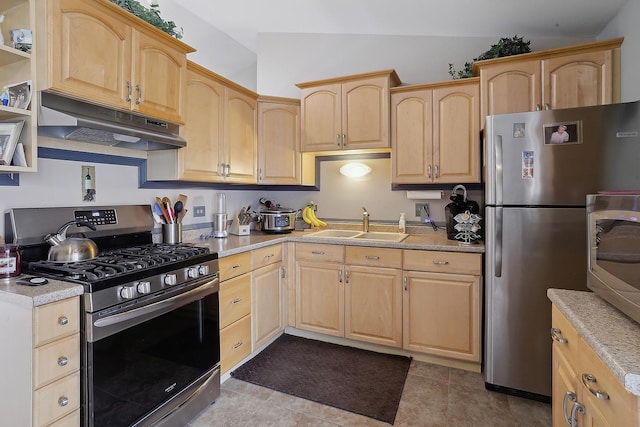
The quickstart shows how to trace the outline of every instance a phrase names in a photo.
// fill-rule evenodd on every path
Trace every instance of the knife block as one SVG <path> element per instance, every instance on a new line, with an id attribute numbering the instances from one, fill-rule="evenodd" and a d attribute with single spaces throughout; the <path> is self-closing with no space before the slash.
<path id="1" fill-rule="evenodd" d="M 234 235 L 249 235 L 250 233 L 250 224 L 248 224 L 240 225 L 237 218 L 232 222 L 229 232 Z"/>

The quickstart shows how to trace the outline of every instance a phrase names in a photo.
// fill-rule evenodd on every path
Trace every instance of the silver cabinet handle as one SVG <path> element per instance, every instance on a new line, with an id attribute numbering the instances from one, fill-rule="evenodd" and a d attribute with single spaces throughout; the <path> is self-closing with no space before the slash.
<path id="1" fill-rule="evenodd" d="M 60 396 L 62 397 L 59 397 L 58 402 L 59 406 L 63 407 L 68 405 L 69 404 L 69 400 L 68 397 L 64 396 Z"/>
<path id="2" fill-rule="evenodd" d="M 69 322 L 68 318 L 65 316 L 60 316 L 58 319 L 58 324 L 63 326 L 68 324 Z"/>
<path id="3" fill-rule="evenodd" d="M 345 147 L 346 147 L 347 144 L 346 139 L 346 134 L 342 134 L 342 146 Z"/>
<path id="4" fill-rule="evenodd" d="M 140 104 L 142 99 L 142 90 L 140 84 L 136 85 L 136 90 L 138 93 L 138 95 L 135 101 L 136 104 Z"/>
<path id="5" fill-rule="evenodd" d="M 589 392 L 597 398 L 601 400 L 608 400 L 610 396 L 606 392 L 592 388 L 591 386 L 597 383 L 596 377 L 591 374 L 582 374 L 582 382 Z"/>
<path id="6" fill-rule="evenodd" d="M 280 267 L 281 273 L 281 278 L 285 278 L 286 276 L 286 268 L 283 266 Z"/>
<path id="7" fill-rule="evenodd" d="M 345 271 L 345 283 L 347 283 L 348 285 L 349 281 L 349 271 L 347 271 L 349 270 Z"/>
<path id="8" fill-rule="evenodd" d="M 68 363 L 68 358 L 64 356 L 58 357 L 57 364 L 62 367 L 67 365 Z"/>
<path id="9" fill-rule="evenodd" d="M 536 104 L 536 111 L 540 111 L 542 108 L 541 104 Z"/>
<path id="10" fill-rule="evenodd" d="M 404 290 L 407 291 L 408 289 L 408 280 L 407 276 L 404 276 L 403 281 L 404 286 Z"/>
<path id="11" fill-rule="evenodd" d="M 227 170 L 226 175 L 226 177 L 229 177 L 230 175 L 230 163 L 227 163 L 226 166 Z"/>
<path id="12" fill-rule="evenodd" d="M 258 179 L 259 181 L 263 181 L 263 179 L 262 168 L 259 168 L 258 171 Z"/>
<path id="13" fill-rule="evenodd" d="M 381 258 L 378 256 L 372 255 L 369 255 L 365 256 L 366 259 L 371 260 L 378 260 Z"/>
<path id="14" fill-rule="evenodd" d="M 339 146 L 341 145 L 341 136 L 340 134 L 336 134 L 336 145 Z"/>
<path id="15" fill-rule="evenodd" d="M 550 104 L 546 103 L 545 106 L 545 110 L 550 110 Z"/>
<path id="16" fill-rule="evenodd" d="M 127 92 L 126 101 L 131 101 L 132 97 L 132 83 L 129 81 L 128 80 L 126 84 L 127 86 Z"/>
<path id="17" fill-rule="evenodd" d="M 267 260 L 275 256 L 275 254 L 268 254 L 270 255 L 266 255 L 264 256 L 265 260 Z"/>
<path id="18" fill-rule="evenodd" d="M 564 344 L 569 343 L 567 339 L 561 336 L 562 334 L 561 330 L 557 328 L 551 328 L 551 336 L 553 340 L 558 342 L 559 343 Z"/>
<path id="19" fill-rule="evenodd" d="M 433 264 L 438 265 L 448 265 L 449 263 L 448 261 L 444 261 L 432 260 Z"/>
<path id="20" fill-rule="evenodd" d="M 432 167 L 433 166 L 429 165 L 428 164 L 427 171 L 428 178 L 432 178 Z"/>
<path id="21" fill-rule="evenodd" d="M 231 269 L 236 269 L 242 266 L 238 264 L 231 266 Z"/>
<path id="22" fill-rule="evenodd" d="M 243 345 L 243 341 L 240 341 L 238 342 L 232 346 L 233 351 L 234 350 L 242 346 Z"/>
<path id="23" fill-rule="evenodd" d="M 570 425 L 572 427 L 578 427 L 578 422 L 576 418 L 576 414 L 584 414 L 585 412 L 585 408 L 582 404 L 578 402 L 574 402 L 571 410 Z"/>
<path id="24" fill-rule="evenodd" d="M 234 305 L 241 302 L 242 300 L 242 298 L 240 297 L 238 297 L 236 298 L 230 302 L 230 303 Z"/>
<path id="25" fill-rule="evenodd" d="M 342 270 L 339 270 L 338 273 L 339 283 L 342 283 L 343 279 L 342 278 Z"/>
<path id="26" fill-rule="evenodd" d="M 568 401 L 575 402 L 577 401 L 577 397 L 574 392 L 569 391 L 567 391 L 564 397 L 563 402 L 563 414 L 565 421 L 568 426 L 572 426 L 571 421 L 567 412 L 568 406 Z"/>
<path id="27" fill-rule="evenodd" d="M 323 251 L 312 251 L 311 253 L 315 255 L 325 255 L 325 252 Z"/>
<path id="28" fill-rule="evenodd" d="M 435 165 L 434 167 L 434 171 L 435 171 L 434 177 L 437 178 L 439 177 L 439 165 Z"/>

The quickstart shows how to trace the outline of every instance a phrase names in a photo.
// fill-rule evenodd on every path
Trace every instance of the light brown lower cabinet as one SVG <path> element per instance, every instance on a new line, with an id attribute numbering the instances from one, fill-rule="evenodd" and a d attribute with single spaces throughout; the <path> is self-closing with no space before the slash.
<path id="1" fill-rule="evenodd" d="M 560 427 L 568 425 L 595 427 L 640 426 L 639 410 L 640 399 L 627 391 L 603 362 L 580 336 L 576 330 L 554 305 L 552 311 L 552 337 L 553 341 L 552 354 L 552 411 L 553 427 Z"/>
<path id="2" fill-rule="evenodd" d="M 252 251 L 252 301 L 252 343 L 255 351 L 284 330 L 285 323 L 284 310 L 285 293 L 284 278 L 284 271 L 282 267 L 283 249 L 282 243 Z"/>
<path id="3" fill-rule="evenodd" d="M 408 350 L 471 362 L 481 362 L 481 277 L 482 255 L 475 253 L 465 253 L 413 250 L 404 250 L 403 261 L 404 312 L 403 317 L 403 347 Z"/>

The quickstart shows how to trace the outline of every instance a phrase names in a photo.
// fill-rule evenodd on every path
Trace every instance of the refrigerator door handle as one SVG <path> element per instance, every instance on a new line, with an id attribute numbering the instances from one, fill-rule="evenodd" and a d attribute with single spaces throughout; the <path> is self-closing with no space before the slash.
<path id="1" fill-rule="evenodd" d="M 494 257 L 494 277 L 502 277 L 502 255 L 503 221 L 503 208 L 499 206 L 495 208 L 495 234 Z"/>
<path id="2" fill-rule="evenodd" d="M 502 139 L 502 135 L 495 135 L 495 154 L 495 205 L 503 205 L 503 158 Z"/>

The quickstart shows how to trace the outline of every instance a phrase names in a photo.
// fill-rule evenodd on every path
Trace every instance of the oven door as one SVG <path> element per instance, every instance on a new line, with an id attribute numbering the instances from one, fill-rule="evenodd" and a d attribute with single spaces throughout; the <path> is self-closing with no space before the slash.
<path id="1" fill-rule="evenodd" d="M 219 316 L 218 299 L 219 282 L 217 277 L 182 292 L 134 309 L 124 309 L 105 315 L 98 313 L 87 314 L 85 333 L 83 403 L 85 426 L 146 426 L 175 415 L 177 408 L 189 407 L 191 401 L 198 401 L 200 406 L 187 415 L 182 414 L 182 419 L 192 417 L 219 396 L 220 384 Z"/>

